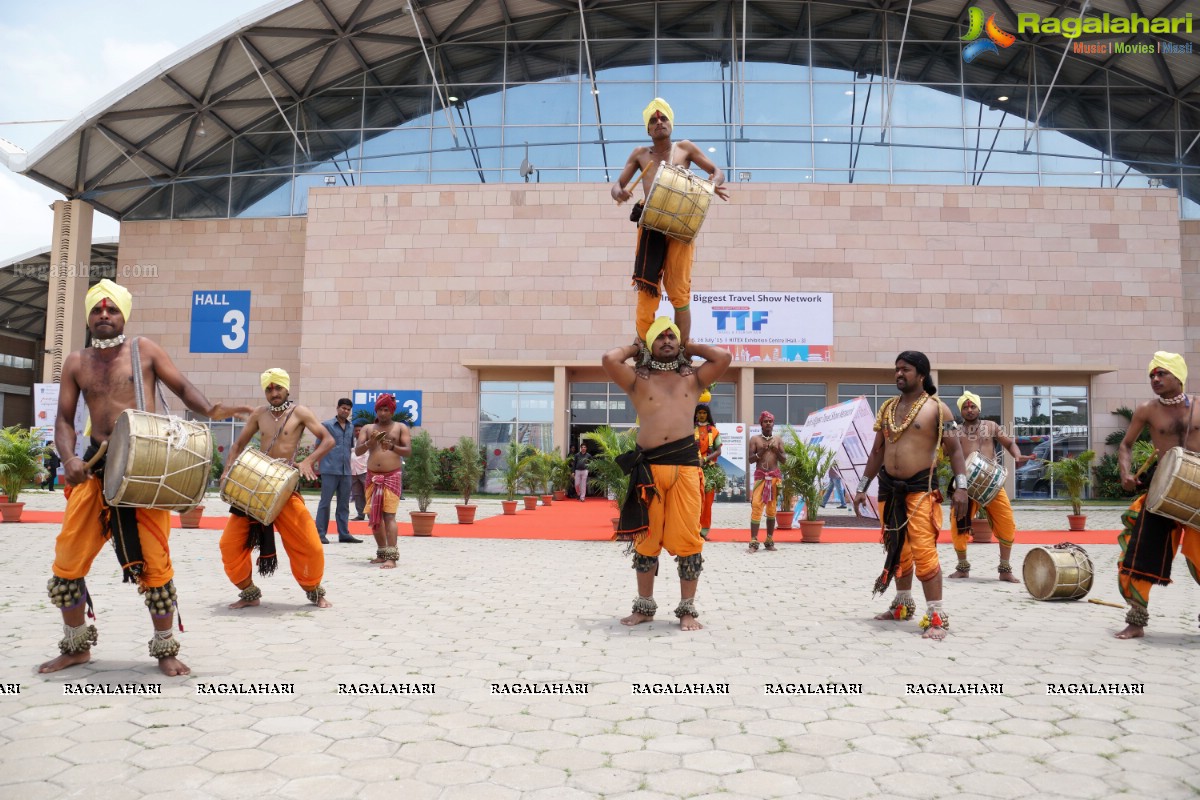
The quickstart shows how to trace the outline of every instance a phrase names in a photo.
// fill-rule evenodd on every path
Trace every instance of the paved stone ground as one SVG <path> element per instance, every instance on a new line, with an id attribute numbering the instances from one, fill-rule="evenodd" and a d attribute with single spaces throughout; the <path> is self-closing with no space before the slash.
<path id="1" fill-rule="evenodd" d="M 616 623 L 634 595 L 634 573 L 616 544 L 402 538 L 400 568 L 389 573 L 365 565 L 371 546 L 329 545 L 326 582 L 334 608 L 322 612 L 308 605 L 286 569 L 260 583 L 266 593 L 262 607 L 233 613 L 224 606 L 236 596 L 221 572 L 215 531 L 176 532 L 173 549 L 186 629 L 183 654 L 194 674 L 185 680 L 161 678 L 145 654 L 150 625 L 132 588 L 121 585 L 112 551 L 101 552 L 89 580 L 101 619 L 92 664 L 47 678 L 32 669 L 56 651 L 58 614 L 43 596 L 55 526 L 19 524 L 1 527 L 0 685 L 20 684 L 20 695 L 0 694 L 0 798 L 168 796 L 174 798 L 533 798 L 537 800 L 696 798 L 1106 798 L 1125 794 L 1168 799 L 1200 795 L 1200 709 L 1194 684 L 1200 656 L 1200 591 L 1177 563 L 1178 585 L 1155 589 L 1149 638 L 1117 643 L 1124 611 L 1086 603 L 1038 603 L 1021 590 L 981 577 L 947 586 L 953 633 L 942 643 L 922 641 L 915 623 L 874 622 L 868 618 L 887 604 L 868 590 L 883 557 L 877 545 L 782 545 L 777 553 L 746 554 L 741 544 L 710 544 L 699 596 L 704 632 L 682 634 L 670 613 L 679 595 L 672 562 L 664 558 L 657 594 L 662 620 L 630 630 Z M 579 696 L 495 696 L 491 682 L 589 682 L 591 693 Z M 1047 695 L 1048 682 L 1143 682 L 1144 696 Z M 198 696 L 198 683 L 295 683 L 295 694 L 275 697 Z M 161 697 L 64 696 L 64 684 L 161 683 Z M 338 682 L 435 683 L 434 695 L 338 695 Z M 1003 682 L 1003 695 L 908 695 L 906 683 Z M 826 683 L 862 684 L 862 694 L 774 696 L 763 692 L 766 682 Z M 728 695 L 633 695 L 633 683 L 729 683 Z M 1116 601 L 1115 546 L 1088 546 L 1098 574 L 1092 596 Z M 971 554 L 983 577 L 995 558 L 995 545 L 977 545 Z M 57 498 L 30 493 L 31 506 L 54 507 Z M 745 519 L 744 507 L 720 510 L 734 525 Z M 942 564 L 952 569 L 953 551 L 945 544 Z M 1016 545 L 1018 565 L 1029 547 Z"/>

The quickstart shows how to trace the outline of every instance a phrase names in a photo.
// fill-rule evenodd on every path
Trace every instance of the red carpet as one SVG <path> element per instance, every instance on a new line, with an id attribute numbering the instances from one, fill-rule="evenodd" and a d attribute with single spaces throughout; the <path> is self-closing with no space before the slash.
<path id="1" fill-rule="evenodd" d="M 610 502 L 596 499 L 581 503 L 576 500 L 557 501 L 548 506 L 539 505 L 536 511 L 526 511 L 520 503 L 516 515 L 500 515 L 465 525 L 458 525 L 453 507 L 437 505 L 438 517 L 433 536 L 447 538 L 531 539 L 573 541 L 609 541 L 613 533 L 612 519 L 618 512 Z M 1079 532 L 1018 530 L 1017 543 L 1048 545 L 1069 541 L 1078 544 L 1116 544 L 1117 530 L 1096 530 Z M 836 528 L 827 524 L 822 533 L 822 543 L 879 543 L 879 531 L 873 528 Z M 62 525 L 63 511 L 29 511 L 23 512 L 22 523 Z M 748 541 L 748 522 L 746 527 L 739 529 L 712 529 L 709 540 L 715 542 Z M 206 513 L 199 524 L 202 530 L 223 530 L 227 514 L 211 515 Z M 800 541 L 800 530 L 776 530 L 776 540 L 783 543 Z M 350 528 L 352 535 L 369 538 L 371 534 L 368 522 L 352 522 Z M 405 520 L 398 520 L 399 536 L 412 536 L 412 526 Z M 950 543 L 949 529 L 942 531 L 939 542 Z M 172 515 L 172 528 L 179 528 L 179 516 Z M 331 522 L 331 541 L 336 540 L 336 530 Z"/>

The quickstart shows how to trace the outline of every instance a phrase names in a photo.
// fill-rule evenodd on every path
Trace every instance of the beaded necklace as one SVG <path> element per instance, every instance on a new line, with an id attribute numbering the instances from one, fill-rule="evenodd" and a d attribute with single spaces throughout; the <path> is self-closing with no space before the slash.
<path id="1" fill-rule="evenodd" d="M 1169 406 L 1177 405 L 1181 403 L 1187 403 L 1188 397 L 1185 393 L 1181 393 L 1174 398 L 1166 399 L 1160 396 L 1158 398 L 1159 402 L 1164 405 Z"/>
<path id="2" fill-rule="evenodd" d="M 897 443 L 902 436 L 912 424 L 921 409 L 930 396 L 928 393 L 922 393 L 921 397 L 912 404 L 901 425 L 897 428 L 896 419 L 896 410 L 899 404 L 899 397 L 890 403 L 885 421 L 887 438 L 892 444 Z"/>
<path id="3" fill-rule="evenodd" d="M 123 333 L 111 339 L 93 339 L 92 343 L 92 347 L 98 349 L 106 349 L 116 347 L 124 343 L 126 339 L 125 334 Z"/>

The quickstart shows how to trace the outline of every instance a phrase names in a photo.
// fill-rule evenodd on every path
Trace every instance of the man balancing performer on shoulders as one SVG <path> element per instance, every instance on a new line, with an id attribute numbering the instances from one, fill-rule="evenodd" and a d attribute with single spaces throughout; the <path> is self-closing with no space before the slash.
<path id="1" fill-rule="evenodd" d="M 399 558 L 396 516 L 402 492 L 403 457 L 411 455 L 411 434 L 409 426 L 393 419 L 398 405 L 392 394 L 382 394 L 377 398 L 375 407 L 376 421 L 364 428 L 359 434 L 354 453 L 358 455 L 368 454 L 367 502 L 369 506 L 369 521 L 377 546 L 376 557 L 369 562 L 380 565 L 380 569 L 395 569 Z"/>
<path id="2" fill-rule="evenodd" d="M 629 627 L 652 620 L 658 607 L 652 596 L 659 555 L 664 547 L 677 558 L 682 600 L 675 611 L 684 631 L 701 630 L 694 600 L 703 563 L 700 524 L 702 478 L 692 419 L 687 416 L 705 387 L 719 379 L 733 358 L 729 352 L 717 347 L 680 341 L 678 328 L 666 317 L 657 318 L 649 330 L 652 359 L 648 365 L 634 368 L 625 362 L 637 356 L 642 346 L 639 342 L 607 352 L 601 362 L 608 376 L 628 394 L 640 420 L 635 450 L 617 457 L 617 462 L 630 477 L 628 492 L 621 510 L 617 534 L 634 537 L 633 567 L 637 574 L 638 595 L 631 614 L 620 622 Z M 683 354 L 683 345 L 706 362 L 695 368 Z"/>
<path id="3" fill-rule="evenodd" d="M 239 600 L 229 605 L 232 610 L 259 605 L 263 592 L 253 582 L 251 561 L 254 547 L 259 549 L 258 572 L 265 577 L 272 575 L 277 565 L 274 533 L 277 529 L 288 556 L 293 576 L 310 601 L 320 608 L 332 607 L 321 584 L 324 568 L 324 551 L 313 519 L 299 493 L 295 491 L 287 500 L 272 525 L 263 525 L 233 507 L 219 545 L 226 574 L 239 590 Z M 290 399 L 290 376 L 282 368 L 271 368 L 261 374 L 260 381 L 268 404 L 256 409 L 230 451 L 223 479 L 257 432 L 266 443 L 261 450 L 267 456 L 292 463 L 305 429 L 317 439 L 317 446 L 309 456 L 295 465 L 305 479 L 316 480 L 314 467 L 335 444 L 333 437 L 310 409 Z"/>
<path id="4" fill-rule="evenodd" d="M 1200 416 L 1195 413 L 1196 397 L 1184 393 L 1188 366 L 1179 354 L 1160 351 L 1154 354 L 1148 369 L 1151 388 L 1157 398 L 1139 404 L 1117 452 L 1122 486 L 1128 491 L 1142 491 L 1122 517 L 1123 531 L 1117 538 L 1121 548 L 1118 579 L 1121 593 L 1130 606 L 1126 619 L 1127 626 L 1115 635 L 1118 639 L 1142 638 L 1149 621 L 1148 600 L 1153 585 L 1169 585 L 1174 557 L 1181 549 L 1193 578 L 1200 583 L 1200 530 L 1164 516 L 1146 511 L 1144 507 L 1154 470 L 1144 475 L 1135 475 L 1132 470 L 1132 448 L 1143 430 L 1148 428 L 1157 459 L 1178 446 L 1191 453 L 1200 452 Z"/>
<path id="5" fill-rule="evenodd" d="M 964 464 L 975 452 L 992 461 L 996 443 L 1013 456 L 1017 467 L 1033 457 L 1021 454 L 1014 440 L 1005 434 L 995 421 L 980 419 L 981 399 L 977 394 L 967 391 L 956 402 L 965 424 L 955 432 L 963 452 Z M 1020 583 L 1013 573 L 1010 559 L 1016 531 L 1013 510 L 1004 488 L 1000 486 L 998 494 L 983 508 L 999 544 L 1000 556 L 998 570 L 998 579 L 1005 582 Z M 979 503 L 969 498 L 967 516 L 963 519 L 951 518 L 952 539 L 958 561 L 955 572 L 950 575 L 951 579 L 968 578 L 971 566 L 967 558 L 967 544 L 971 521 L 979 511 Z"/>
<path id="6" fill-rule="evenodd" d="M 664 288 L 673 307 L 680 341 L 687 342 L 690 334 L 691 273 L 695 249 L 695 241 L 687 243 L 641 226 L 639 222 L 633 281 L 638 291 L 635 322 L 636 335 L 649 347 L 648 331 L 657 313 Z M 659 165 L 664 162 L 687 169 L 693 163 L 709 174 L 716 195 L 727 202 L 730 192 L 724 187 L 725 175 L 692 141 L 684 140 L 673 144 L 671 139 L 675 115 L 665 100 L 656 97 L 643 111 L 643 120 L 653 145 L 634 148 L 610 193 L 618 204 L 633 197 L 628 187 L 640 169 L 645 197 L 650 194 Z M 634 208 L 631 220 L 639 221 L 642 207 L 641 202 Z"/>
<path id="7" fill-rule="evenodd" d="M 967 508 L 965 464 L 958 438 L 951 435 L 958 427 L 948 407 L 937 398 L 928 358 L 918 351 L 904 351 L 895 361 L 895 382 L 901 396 L 887 400 L 879 410 L 875 426 L 876 437 L 854 499 L 855 511 L 867 504 L 866 489 L 878 473 L 883 539 L 887 553 L 884 569 L 875 582 L 874 594 L 884 593 L 894 577 L 898 594 L 887 610 L 874 618 L 880 620 L 902 620 L 915 615 L 916 606 L 910 594 L 914 572 L 922 583 L 928 611 L 921 621 L 925 639 L 945 639 L 948 618 L 942 607 L 942 575 L 936 546 L 941 520 L 940 491 L 936 484 L 936 465 L 939 446 L 945 450 L 953 469 L 952 517 L 963 517 Z"/>
<path id="8" fill-rule="evenodd" d="M 252 408 L 212 403 L 181 373 L 160 345 L 142 336 L 127 343 L 124 330 L 132 309 L 132 294 L 125 288 L 105 278 L 86 292 L 85 305 L 92 347 L 69 354 L 63 366 L 55 432 L 56 449 L 67 457 L 65 461 L 67 508 L 60 534 L 56 540 L 53 574 L 48 586 L 51 602 L 61 610 L 65 637 L 59 642 L 60 656 L 39 666 L 42 674 L 89 662 L 91 646 L 97 642 L 96 626 L 86 624 L 85 611 L 93 602 L 84 581 L 96 556 L 111 537 L 127 582 L 135 582 L 151 612 L 154 634 L 148 650 L 166 676 L 190 675 L 190 669 L 176 657 L 181 645 L 171 632 L 176 596 L 169 550 L 170 510 L 153 508 L 109 507 L 103 496 L 104 459 L 91 466 L 74 454 L 76 443 L 74 421 L 80 394 L 84 396 L 90 416 L 91 444 L 84 456 L 91 460 L 111 437 L 118 417 L 126 410 L 138 408 L 132 349 L 137 344 L 142 386 L 151 388 L 145 393 L 146 411 L 155 411 L 155 382 L 161 381 L 194 412 L 214 420 L 247 415 Z"/>

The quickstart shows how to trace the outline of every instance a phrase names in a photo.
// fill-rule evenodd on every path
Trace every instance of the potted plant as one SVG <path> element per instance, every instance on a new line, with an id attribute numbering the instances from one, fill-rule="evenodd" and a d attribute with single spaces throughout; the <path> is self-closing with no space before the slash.
<path id="1" fill-rule="evenodd" d="M 553 487 L 555 472 L 555 454 L 548 452 L 539 452 L 533 466 L 534 472 L 537 477 L 539 493 L 543 505 L 550 505 L 553 500 Z"/>
<path id="2" fill-rule="evenodd" d="M 493 471 L 504 487 L 505 498 L 502 502 L 503 514 L 508 515 L 515 515 L 517 506 L 516 495 L 523 483 L 526 465 L 523 459 L 524 455 L 522 446 L 512 439 L 505 448 L 501 467 Z"/>
<path id="3" fill-rule="evenodd" d="M 635 449 L 638 431 L 637 427 L 621 430 L 616 430 L 606 425 L 585 434 L 580 437 L 595 446 L 588 449 L 592 454 L 589 464 L 589 482 L 595 485 L 599 491 L 613 502 L 614 508 L 619 509 L 627 494 L 629 477 L 616 462 L 616 458 L 624 453 Z M 615 531 L 620 517 L 615 517 L 612 522 Z"/>
<path id="4" fill-rule="evenodd" d="M 792 438 L 783 446 L 786 458 L 781 467 L 783 478 L 781 490 L 803 500 L 805 504 L 805 519 L 801 522 L 802 542 L 819 543 L 824 522 L 818 519 L 825 479 L 836 459 L 836 452 L 819 444 L 812 444 L 802 441 L 792 427 L 787 426 Z"/>
<path id="5" fill-rule="evenodd" d="M 43 460 L 48 451 L 37 429 L 12 426 L 0 430 L 0 485 L 8 500 L 0 506 L 0 518 L 5 522 L 19 522 L 24 505 L 17 500 L 25 485 L 34 479 L 43 468 Z"/>
<path id="6" fill-rule="evenodd" d="M 532 447 L 521 459 L 521 478 L 520 482 L 525 491 L 522 499 L 526 510 L 536 510 L 539 497 L 538 494 L 542 484 L 539 465 L 541 453 Z"/>
<path id="7" fill-rule="evenodd" d="M 438 464 L 436 448 L 428 431 L 423 430 L 411 440 L 411 454 L 406 460 L 404 473 L 405 487 L 417 498 L 418 510 L 409 512 L 415 536 L 431 536 L 436 513 L 428 511 L 438 478 Z"/>
<path id="8" fill-rule="evenodd" d="M 567 457 L 554 453 L 553 458 L 553 499 L 557 501 L 565 501 L 568 488 L 572 485 L 574 478 L 573 466 Z"/>
<path id="9" fill-rule="evenodd" d="M 1061 486 L 1066 492 L 1072 507 L 1073 514 L 1068 515 L 1069 531 L 1081 531 L 1085 529 L 1086 517 L 1083 513 L 1082 506 L 1083 493 L 1090 484 L 1092 463 L 1096 455 L 1093 450 L 1087 450 L 1074 457 L 1066 457 L 1058 461 L 1046 463 L 1046 469 L 1054 483 Z"/>
<path id="10" fill-rule="evenodd" d="M 452 482 L 456 491 L 463 497 L 463 504 L 455 506 L 457 511 L 459 524 L 472 524 L 475 517 L 477 506 L 470 504 L 470 497 L 477 488 L 484 471 L 484 462 L 478 446 L 471 436 L 462 436 L 455 447 L 451 470 Z"/>
<path id="11" fill-rule="evenodd" d="M 971 521 L 971 538 L 973 543 L 988 543 L 993 540 L 991 527 L 985 509 L 981 506 L 975 517 Z"/>

